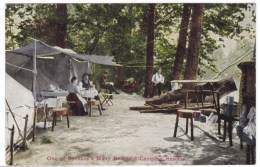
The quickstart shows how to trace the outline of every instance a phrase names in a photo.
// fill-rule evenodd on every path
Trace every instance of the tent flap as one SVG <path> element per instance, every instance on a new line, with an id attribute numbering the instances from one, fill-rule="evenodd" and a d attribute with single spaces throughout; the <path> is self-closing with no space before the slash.
<path id="1" fill-rule="evenodd" d="M 65 48 L 61 48 L 57 46 L 52 47 L 40 41 L 37 40 L 28 45 L 8 52 L 14 53 L 31 57 L 34 55 L 35 48 L 36 50 L 36 54 L 38 58 L 52 55 L 53 56 L 58 56 L 62 55 L 60 53 L 67 55 L 79 60 L 83 60 L 98 64 L 114 66 L 121 66 L 121 65 L 114 62 L 113 61 L 114 56 L 110 56 L 92 55 L 78 54 L 72 50 L 70 49 Z"/>
<path id="2" fill-rule="evenodd" d="M 35 49 L 36 49 L 36 53 L 37 57 L 41 56 L 45 56 L 58 54 L 61 53 L 60 51 L 52 47 L 47 45 L 40 41 L 36 41 L 31 43 L 30 44 L 20 48 L 19 48 L 8 52 L 19 54 L 28 56 L 32 57 L 34 54 Z"/>

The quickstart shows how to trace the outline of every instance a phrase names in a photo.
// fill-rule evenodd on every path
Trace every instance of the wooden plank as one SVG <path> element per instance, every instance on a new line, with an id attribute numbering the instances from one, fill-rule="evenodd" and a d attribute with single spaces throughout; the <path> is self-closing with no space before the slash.
<path id="1" fill-rule="evenodd" d="M 144 110 L 140 110 L 140 113 L 164 113 L 170 112 L 174 113 L 172 112 L 177 112 L 178 108 L 173 108 L 171 109 L 156 109 Z"/>

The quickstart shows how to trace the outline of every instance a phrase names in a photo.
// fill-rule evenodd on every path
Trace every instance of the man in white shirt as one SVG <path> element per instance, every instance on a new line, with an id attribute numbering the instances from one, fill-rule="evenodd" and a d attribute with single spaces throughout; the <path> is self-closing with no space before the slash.
<path id="1" fill-rule="evenodd" d="M 164 82 L 164 78 L 161 74 L 161 69 L 160 69 L 153 75 L 152 79 L 153 85 L 154 83 L 153 88 L 153 94 L 154 96 L 157 89 L 158 93 L 159 97 L 161 94 L 161 87 Z"/>

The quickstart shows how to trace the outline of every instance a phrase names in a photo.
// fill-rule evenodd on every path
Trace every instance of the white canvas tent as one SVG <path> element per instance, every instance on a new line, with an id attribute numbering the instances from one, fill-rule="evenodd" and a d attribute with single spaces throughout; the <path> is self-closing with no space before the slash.
<path id="1" fill-rule="evenodd" d="M 121 66 L 115 63 L 112 56 L 107 56 L 89 55 L 79 54 L 69 49 L 63 49 L 59 47 L 52 47 L 40 41 L 36 41 L 28 45 L 15 50 L 6 52 L 6 72 L 16 80 L 30 90 L 33 90 L 33 64 L 33 57 L 35 54 L 37 58 L 36 65 L 37 74 L 36 79 L 36 93 L 38 94 L 43 90 L 50 84 L 57 86 L 62 89 L 66 89 L 66 88 L 69 83 L 72 76 L 75 76 L 79 78 L 86 72 L 90 74 L 92 73 L 91 67 L 90 63 L 95 63 L 104 65 L 117 66 Z"/>
<path id="2" fill-rule="evenodd" d="M 34 100 L 32 92 L 19 83 L 15 80 L 9 75 L 5 73 L 5 98 L 7 101 L 12 111 L 15 115 L 15 118 L 20 129 L 23 135 L 25 121 L 26 120 L 22 118 L 25 117 L 27 113 L 28 115 L 28 127 L 27 132 L 31 126 L 32 128 L 33 122 L 34 104 Z M 7 129 L 10 128 L 14 125 L 15 126 L 14 141 L 18 140 L 19 135 L 18 130 L 15 123 L 13 118 L 9 110 L 7 104 L 5 107 L 5 125 L 6 129 L 5 132 L 6 136 L 5 139 L 6 147 L 9 146 L 10 142 L 10 131 Z"/>

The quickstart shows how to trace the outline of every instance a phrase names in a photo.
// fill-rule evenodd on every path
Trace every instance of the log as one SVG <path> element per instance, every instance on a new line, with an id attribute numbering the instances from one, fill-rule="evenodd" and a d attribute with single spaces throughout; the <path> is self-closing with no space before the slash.
<path id="1" fill-rule="evenodd" d="M 153 108 L 155 109 L 144 110 L 140 110 L 140 113 L 169 113 L 178 112 L 176 111 L 180 108 L 173 108 L 169 109 L 171 108 L 159 109 L 157 109 Z"/>
<path id="2" fill-rule="evenodd" d="M 213 92 L 218 92 L 220 96 L 220 98 L 227 94 L 237 90 L 237 88 L 233 78 L 226 78 L 221 80 L 220 80 L 217 82 L 211 83 L 207 83 L 203 85 L 197 86 L 191 89 L 183 88 L 177 90 L 171 91 L 168 92 L 156 98 L 153 98 L 146 101 L 146 104 L 155 104 L 159 105 L 165 103 L 170 103 L 180 101 L 185 101 L 186 99 L 187 91 L 188 93 L 188 99 L 191 99 L 191 102 L 196 102 L 197 98 L 200 101 L 205 100 L 206 95 L 207 96 L 211 96 Z M 201 94 L 203 98 L 198 98 L 198 93 L 196 92 L 202 92 Z"/>
<path id="3" fill-rule="evenodd" d="M 147 105 L 143 106 L 136 106 L 130 107 L 130 110 L 147 110 L 155 108 L 154 107 L 150 105 Z"/>
<path id="4" fill-rule="evenodd" d="M 148 110 L 165 109 L 180 108 L 184 108 L 184 104 L 170 104 L 164 103 L 166 104 L 158 105 L 153 105 L 155 104 L 140 106 L 135 106 L 129 108 L 132 110 Z M 201 104 L 193 103 L 189 103 L 189 106 L 188 104 L 187 109 L 202 109 L 202 105 Z M 204 103 L 203 108 L 203 109 L 210 108 L 214 108 L 214 104 L 210 103 Z"/>
<path id="5" fill-rule="evenodd" d="M 176 108 L 177 108 L 181 106 L 180 104 L 168 104 L 165 103 L 160 105 L 149 104 L 155 108 L 160 109 L 166 109 L 169 108 L 167 109 L 171 108 L 169 109 Z"/>
<path id="6" fill-rule="evenodd" d="M 159 113 L 176 112 L 180 109 L 183 109 L 184 107 L 184 105 L 177 105 L 172 107 L 166 108 L 168 107 L 164 108 L 160 108 L 144 109 L 145 110 L 139 109 L 140 113 Z M 211 109 L 215 107 L 214 106 L 213 104 L 207 104 L 203 106 L 203 110 L 201 110 L 204 115 L 209 115 L 210 113 L 215 111 L 215 109 Z M 202 109 L 200 108 L 202 107 L 198 107 L 196 103 L 192 103 L 192 105 L 187 107 L 187 109 L 196 110 Z"/>

